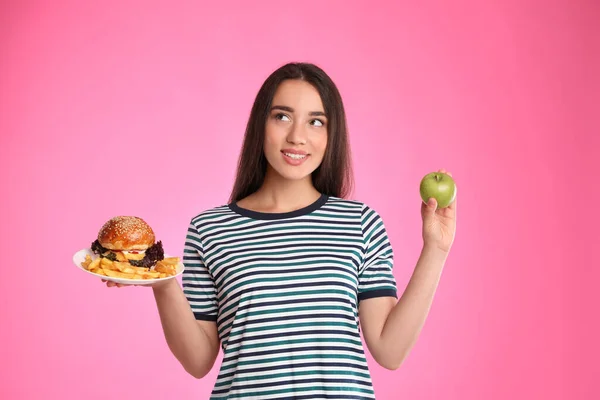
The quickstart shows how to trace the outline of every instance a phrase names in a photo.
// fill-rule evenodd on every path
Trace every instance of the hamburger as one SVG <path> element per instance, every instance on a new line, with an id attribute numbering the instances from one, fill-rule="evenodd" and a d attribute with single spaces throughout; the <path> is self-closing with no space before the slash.
<path id="1" fill-rule="evenodd" d="M 106 258 L 112 261 L 125 262 L 137 267 L 141 267 L 151 269 L 160 261 L 164 260 L 164 252 L 161 240 L 156 242 L 155 234 L 151 227 L 141 218 L 133 216 L 116 216 L 107 221 L 99 230 L 97 239 L 91 244 L 91 250 L 101 258 Z"/>

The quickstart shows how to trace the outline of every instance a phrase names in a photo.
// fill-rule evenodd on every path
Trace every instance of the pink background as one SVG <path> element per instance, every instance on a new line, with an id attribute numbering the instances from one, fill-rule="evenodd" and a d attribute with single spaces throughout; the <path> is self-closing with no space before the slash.
<path id="1" fill-rule="evenodd" d="M 71 264 L 72 253 L 92 243 L 102 222 L 117 214 L 133 214 L 148 219 L 169 252 L 180 256 L 189 219 L 203 209 L 227 202 L 244 128 L 253 99 L 265 76 L 286 61 L 303 60 L 319 63 L 339 85 L 347 108 L 357 179 L 356 198 L 370 204 L 384 216 L 397 255 L 395 273 L 401 289 L 407 284 L 421 247 L 418 184 L 424 174 L 442 167 L 452 171 L 459 185 L 458 234 L 426 325 L 412 353 L 399 370 L 390 372 L 370 362 L 377 399 L 588 399 L 600 397 L 600 389 L 591 381 L 598 374 L 598 301 L 595 292 L 599 263 L 593 248 L 598 243 L 599 157 L 598 85 L 600 7 L 596 1 L 437 1 L 421 2 L 368 1 L 270 2 L 102 2 L 4 1 L 0 6 L 0 173 L 2 183 L 0 236 L 0 399 L 207 399 L 218 368 L 201 382 L 185 374 L 165 345 L 151 291 L 143 288 L 109 289 Z"/>

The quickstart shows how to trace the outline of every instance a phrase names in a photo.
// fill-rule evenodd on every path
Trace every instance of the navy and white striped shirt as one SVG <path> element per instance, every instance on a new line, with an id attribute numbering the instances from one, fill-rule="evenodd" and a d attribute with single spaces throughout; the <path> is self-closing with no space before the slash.
<path id="1" fill-rule="evenodd" d="M 392 273 L 393 253 L 383 221 L 378 213 L 363 203 L 322 195 L 313 205 L 288 213 L 263 213 L 242 209 L 235 203 L 206 210 L 191 220 L 185 244 L 183 281 L 184 291 L 197 319 L 216 321 L 224 356 L 211 399 L 375 399 L 374 393 L 359 331 L 358 304 L 363 299 L 382 296 L 396 296 L 396 283 Z"/>

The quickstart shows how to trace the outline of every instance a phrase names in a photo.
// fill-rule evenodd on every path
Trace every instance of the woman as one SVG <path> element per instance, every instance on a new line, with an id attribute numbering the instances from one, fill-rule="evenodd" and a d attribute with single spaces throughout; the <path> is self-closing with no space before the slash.
<path id="1" fill-rule="evenodd" d="M 247 127 L 235 182 L 229 203 L 203 212 L 193 218 L 189 226 L 184 253 L 183 291 L 175 279 L 153 288 L 166 340 L 173 354 L 191 375 L 201 379 L 212 369 L 221 345 L 224 357 L 211 399 L 243 398 L 296 399 L 322 398 L 371 399 L 375 397 L 360 335 L 362 329 L 366 344 L 375 360 L 386 369 L 398 369 L 414 344 L 424 323 L 454 237 L 456 201 L 447 209 L 438 209 L 434 199 L 421 205 L 423 249 L 408 287 L 398 302 L 393 273 L 393 252 L 382 220 L 378 213 L 363 203 L 344 199 L 353 187 L 345 115 L 340 93 L 327 74 L 315 65 L 294 63 L 279 68 L 265 81 L 256 98 Z"/>

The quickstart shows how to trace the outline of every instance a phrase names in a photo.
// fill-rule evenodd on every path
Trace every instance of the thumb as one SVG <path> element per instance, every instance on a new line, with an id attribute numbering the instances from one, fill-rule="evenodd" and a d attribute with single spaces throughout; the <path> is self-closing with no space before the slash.
<path id="1" fill-rule="evenodd" d="M 427 204 L 426 210 L 427 214 L 434 214 L 437 209 L 437 202 L 435 198 L 429 198 Z"/>

